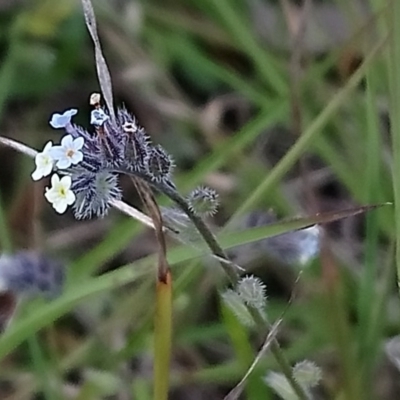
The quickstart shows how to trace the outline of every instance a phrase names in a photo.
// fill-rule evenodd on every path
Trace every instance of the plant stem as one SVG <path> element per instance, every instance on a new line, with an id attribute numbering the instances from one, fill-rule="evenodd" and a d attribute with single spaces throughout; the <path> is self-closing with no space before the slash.
<path id="1" fill-rule="evenodd" d="M 172 189 L 167 185 L 163 185 L 163 192 L 181 208 L 191 220 L 207 244 L 214 255 L 221 259 L 222 259 L 228 262 L 219 262 L 233 285 L 238 282 L 239 277 L 239 273 L 232 263 L 229 262 L 229 258 L 216 239 L 214 235 L 202 219 L 192 209 L 184 198 L 176 191 Z"/>
<path id="2" fill-rule="evenodd" d="M 304 390 L 294 378 L 292 372 L 292 368 L 289 362 L 285 356 L 279 344 L 279 343 L 275 336 L 272 340 L 270 349 L 272 353 L 282 372 L 292 387 L 296 394 L 300 400 L 308 400 L 308 397 Z M 248 306 L 248 308 L 255 321 L 257 326 L 265 328 L 266 325 L 268 328 L 268 332 L 272 329 L 269 323 L 264 317 L 259 310 Z"/>
<path id="3" fill-rule="evenodd" d="M 213 234 L 201 218 L 195 214 L 184 198 L 177 192 L 168 186 L 163 184 L 162 188 L 162 192 L 179 205 L 191 220 L 208 245 L 213 254 L 228 261 L 227 255 L 221 247 Z M 272 353 L 286 378 L 291 385 L 300 400 L 308 400 L 306 393 L 293 377 L 290 364 L 281 349 L 279 343 L 275 337 L 272 342 L 271 349 Z M 260 329 L 265 330 L 266 327 L 269 332 L 271 326 L 264 318 L 260 311 L 248 306 L 246 306 Z M 220 263 L 229 278 L 232 284 L 236 284 L 240 277 L 237 271 L 232 264 Z"/>
<path id="4" fill-rule="evenodd" d="M 176 203 L 185 213 L 193 223 L 207 244 L 213 254 L 226 262 L 220 262 L 223 269 L 233 285 L 237 283 L 240 277 L 238 272 L 233 263 L 230 262 L 225 252 L 220 245 L 213 234 L 201 218 L 195 214 L 185 199 L 172 187 L 166 184 L 152 182 L 148 176 L 144 174 L 136 173 L 134 175 L 139 177 L 152 185 Z M 289 361 L 286 358 L 279 345 L 278 341 L 274 339 L 271 349 L 273 354 L 283 373 L 291 384 L 293 389 L 301 400 L 307 400 L 307 396 L 303 389 L 296 382 L 293 377 Z M 33 158 L 37 153 L 34 149 L 9 139 L 0 137 L 0 143 L 13 148 Z M 256 315 L 251 307 L 249 307 L 250 313 L 255 317 L 255 321 L 258 327 L 264 329 L 270 329 L 269 325 L 260 314 Z M 132 171 L 118 171 L 131 176 Z"/>

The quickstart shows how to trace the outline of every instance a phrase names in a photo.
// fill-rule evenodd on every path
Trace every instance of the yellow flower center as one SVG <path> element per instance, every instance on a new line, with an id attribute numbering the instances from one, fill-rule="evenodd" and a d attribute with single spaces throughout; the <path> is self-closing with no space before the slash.
<path id="1" fill-rule="evenodd" d="M 72 157 L 74 154 L 74 150 L 70 149 L 72 150 L 68 150 L 67 153 L 67 157 Z"/>

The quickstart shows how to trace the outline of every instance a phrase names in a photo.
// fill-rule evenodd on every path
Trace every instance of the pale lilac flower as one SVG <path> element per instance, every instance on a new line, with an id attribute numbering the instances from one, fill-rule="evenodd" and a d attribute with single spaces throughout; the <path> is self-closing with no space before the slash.
<path id="1" fill-rule="evenodd" d="M 42 152 L 37 154 L 35 158 L 36 170 L 31 174 L 32 180 L 36 181 L 44 177 L 49 175 L 52 171 L 54 163 L 54 160 L 50 153 L 53 145 L 53 144 L 50 140 L 45 146 Z"/>
<path id="2" fill-rule="evenodd" d="M 51 150 L 51 155 L 56 161 L 56 167 L 60 169 L 64 169 L 68 168 L 72 165 L 75 165 L 79 163 L 83 160 L 83 154 L 81 150 L 84 144 L 84 140 L 81 136 L 75 139 L 70 135 L 65 135 L 61 141 L 61 145 L 54 146 Z"/>
<path id="3" fill-rule="evenodd" d="M 70 122 L 72 117 L 77 114 L 78 110 L 76 109 L 68 109 L 70 110 L 66 110 L 63 114 L 55 113 L 53 114 L 50 121 L 49 122 L 52 127 L 56 129 L 65 128 Z"/>
<path id="4" fill-rule="evenodd" d="M 109 118 L 109 116 L 101 109 L 96 109 L 91 112 L 91 120 L 90 122 L 92 125 L 99 126 L 103 125 Z"/>
<path id="5" fill-rule="evenodd" d="M 51 203 L 53 207 L 57 212 L 61 214 L 65 212 L 67 208 L 67 206 L 72 205 L 75 201 L 75 195 L 71 189 L 72 180 L 70 176 L 65 176 L 61 178 L 56 174 L 54 174 L 51 179 L 51 188 L 46 188 L 45 196 L 47 200 Z"/>

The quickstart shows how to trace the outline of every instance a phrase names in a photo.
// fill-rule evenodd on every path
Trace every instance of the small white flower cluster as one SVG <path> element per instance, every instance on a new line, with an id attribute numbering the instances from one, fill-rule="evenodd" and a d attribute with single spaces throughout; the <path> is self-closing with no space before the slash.
<path id="1" fill-rule="evenodd" d="M 59 170 L 67 169 L 72 165 L 76 165 L 83 160 L 83 154 L 81 150 L 84 144 L 84 139 L 81 137 L 74 139 L 71 135 L 67 134 L 62 139 L 60 145 L 53 145 L 52 140 L 46 144 L 42 152 L 38 153 L 35 158 L 36 169 L 31 176 L 34 181 L 36 181 L 51 174 L 55 166 Z M 46 187 L 45 197 L 52 205 L 56 212 L 61 214 L 65 212 L 68 206 L 75 202 L 75 195 L 71 189 L 72 180 L 70 176 L 63 176 L 61 179 L 56 172 L 51 179 L 51 187 Z M 56 129 L 64 128 L 71 123 L 71 118 L 78 113 L 76 109 L 66 110 L 63 114 L 53 114 L 49 124 Z"/>

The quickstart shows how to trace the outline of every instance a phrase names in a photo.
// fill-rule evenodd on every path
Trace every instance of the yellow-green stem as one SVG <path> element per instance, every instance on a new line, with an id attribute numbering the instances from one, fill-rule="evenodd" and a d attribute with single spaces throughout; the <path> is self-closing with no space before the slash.
<path id="1" fill-rule="evenodd" d="M 154 400 L 168 400 L 170 367 L 172 332 L 172 281 L 170 271 L 168 271 L 165 280 L 157 280 L 156 293 L 155 326 L 154 361 Z"/>

